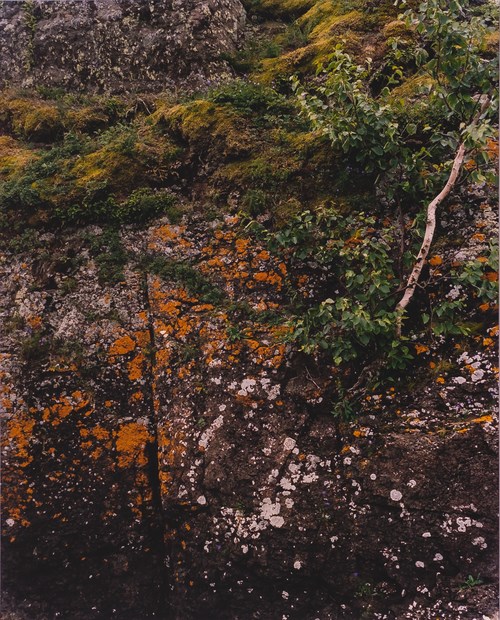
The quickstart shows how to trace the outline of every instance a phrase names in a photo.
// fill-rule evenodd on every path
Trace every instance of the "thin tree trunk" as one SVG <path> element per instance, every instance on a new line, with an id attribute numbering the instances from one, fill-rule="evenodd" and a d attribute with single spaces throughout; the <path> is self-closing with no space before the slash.
<path id="1" fill-rule="evenodd" d="M 427 211 L 426 227 L 421 247 L 413 268 L 406 285 L 403 296 L 396 306 L 395 310 L 397 314 L 396 324 L 397 336 L 401 337 L 402 318 L 404 311 L 412 298 L 416 288 L 433 240 L 436 226 L 436 212 L 438 207 L 449 194 L 455 185 L 461 170 L 466 151 L 464 141 L 459 146 L 454 159 L 452 169 L 446 184 L 439 194 L 428 204 Z M 489 97 L 484 97 L 481 102 L 482 104 L 480 109 L 472 121 L 471 126 L 475 126 L 479 120 L 489 103 Z"/>

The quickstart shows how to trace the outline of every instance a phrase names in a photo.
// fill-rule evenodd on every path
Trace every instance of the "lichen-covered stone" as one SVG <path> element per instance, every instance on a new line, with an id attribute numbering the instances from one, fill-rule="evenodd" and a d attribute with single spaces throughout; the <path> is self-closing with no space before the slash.
<path id="1" fill-rule="evenodd" d="M 438 349 L 415 343 L 420 367 L 418 394 L 396 387 L 370 394 L 360 406 L 356 422 L 342 423 L 330 415 L 329 402 L 334 395 L 335 368 L 298 357 L 285 339 L 287 325 L 278 320 L 286 302 L 285 278 L 292 269 L 240 228 L 237 216 L 210 224 L 194 216 L 178 226 L 161 220 L 144 231 L 122 231 L 122 242 L 129 251 L 156 258 L 156 272 L 140 273 L 131 260 L 122 281 L 112 286 L 99 282 L 96 264 L 85 247 L 70 292 L 62 285 L 69 275 L 52 270 L 52 287 L 39 290 L 37 261 L 28 256 L 3 261 L 5 313 L 2 365 L 4 516 L 4 581 L 10 608 L 34 620 L 51 617 L 190 618 L 356 618 L 370 612 L 371 617 L 469 619 L 493 613 L 497 539 L 496 517 L 497 449 L 493 348 L 494 327 L 479 338 L 473 350 L 456 350 L 453 359 L 441 364 Z M 471 575 L 481 575 L 485 583 L 470 590 L 458 588 Z M 60 238 L 54 251 L 63 254 L 75 241 L 71 236 Z M 472 239 L 468 252 L 480 255 L 482 241 Z M 308 291 L 315 284 L 313 275 L 299 280 Z"/>
<path id="2" fill-rule="evenodd" d="M 244 9 L 238 0 L 197 0 L 170 2 L 159 0 L 138 3 L 127 0 L 108 0 L 104 2 L 57 1 L 16 3 L 2 3 L 0 10 L 0 86 L 15 86 L 33 87 L 42 83 L 45 87 L 83 89 L 111 92 L 161 90 L 173 89 L 180 84 L 197 89 L 214 78 L 220 80 L 227 66 L 221 59 L 221 54 L 231 52 L 235 48 L 245 17 Z"/>

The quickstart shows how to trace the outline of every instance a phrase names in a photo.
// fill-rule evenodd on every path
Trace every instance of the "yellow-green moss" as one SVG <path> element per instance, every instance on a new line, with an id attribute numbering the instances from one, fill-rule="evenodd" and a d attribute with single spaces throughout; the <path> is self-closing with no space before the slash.
<path id="1" fill-rule="evenodd" d="M 481 51 L 487 54 L 493 56 L 497 56 L 500 42 L 500 33 L 496 31 L 488 34 L 484 39 L 481 46 Z"/>
<path id="2" fill-rule="evenodd" d="M 64 130 L 64 125 L 62 115 L 57 107 L 48 103 L 34 99 L 12 98 L 8 95 L 4 95 L 0 101 L 0 118 L 10 124 L 12 131 L 16 134 L 24 138 L 39 141 L 51 141 L 56 137 L 61 135 Z"/>
<path id="3" fill-rule="evenodd" d="M 291 16 L 299 14 L 307 10 L 315 4 L 315 0 L 262 0 L 260 4 L 261 7 L 264 11 L 277 16 Z"/>
<path id="4" fill-rule="evenodd" d="M 249 129 L 244 118 L 226 106 L 220 106 L 203 99 L 198 99 L 186 104 L 178 104 L 170 107 L 161 105 L 148 119 L 154 126 L 163 125 L 173 131 L 181 134 L 182 138 L 193 144 L 207 143 L 212 144 L 217 143 L 225 155 L 230 154 L 234 155 L 241 154 L 248 151 L 252 142 Z"/>
<path id="5" fill-rule="evenodd" d="M 86 106 L 84 107 L 71 109 L 67 111 L 66 118 L 66 125 L 72 130 L 87 132 L 94 131 L 97 129 L 105 127 L 109 120 L 108 115 L 101 109 L 91 106 Z"/>
<path id="6" fill-rule="evenodd" d="M 16 140 L 9 136 L 0 136 L 0 179 L 7 180 L 21 173 L 27 164 L 37 158 L 36 152 L 23 146 Z"/>
<path id="7" fill-rule="evenodd" d="M 414 99 L 433 86 L 433 79 L 427 75 L 416 75 L 407 79 L 399 86 L 393 89 L 391 93 L 391 98 L 396 100 L 400 99 L 403 104 L 409 100 Z"/>

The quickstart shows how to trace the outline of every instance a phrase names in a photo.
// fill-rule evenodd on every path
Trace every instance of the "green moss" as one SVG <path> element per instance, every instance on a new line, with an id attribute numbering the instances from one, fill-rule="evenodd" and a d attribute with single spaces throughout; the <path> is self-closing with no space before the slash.
<path id="1" fill-rule="evenodd" d="M 20 142 L 9 136 L 0 136 L 0 180 L 7 180 L 19 176 L 28 164 L 37 158 L 37 154 L 35 150 L 28 148 Z"/>
<path id="2" fill-rule="evenodd" d="M 119 232 L 113 228 L 108 228 L 100 235 L 87 237 L 96 263 L 98 268 L 99 282 L 106 283 L 113 285 L 124 281 L 124 268 L 127 263 L 128 257 L 126 252 L 122 244 Z"/>
<path id="3" fill-rule="evenodd" d="M 208 146 L 217 148 L 223 155 L 239 155 L 248 151 L 252 141 L 248 126 L 243 117 L 233 110 L 225 106 L 217 105 L 213 102 L 205 99 L 198 99 L 188 103 L 161 107 L 148 118 L 153 126 L 162 126 L 178 135 L 190 144 L 199 148 Z"/>
<path id="4" fill-rule="evenodd" d="M 7 125 L 11 132 L 22 138 L 38 142 L 53 142 L 61 137 L 65 129 L 63 116 L 57 107 L 46 102 L 31 99 L 13 98 L 4 95 L 0 100 L 0 121 Z"/>

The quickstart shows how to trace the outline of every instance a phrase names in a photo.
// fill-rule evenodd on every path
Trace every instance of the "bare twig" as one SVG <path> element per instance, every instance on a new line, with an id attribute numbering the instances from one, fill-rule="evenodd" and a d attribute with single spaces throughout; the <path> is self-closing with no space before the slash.
<path id="1" fill-rule="evenodd" d="M 432 243 L 436 226 L 436 212 L 438 207 L 449 194 L 455 185 L 459 176 L 466 152 L 465 144 L 462 140 L 457 150 L 449 177 L 442 191 L 428 204 L 427 211 L 426 227 L 421 247 L 413 268 L 407 282 L 403 296 L 396 306 L 395 310 L 397 313 L 396 323 L 397 337 L 401 336 L 402 319 L 403 313 L 413 296 Z M 490 103 L 490 99 L 486 96 L 482 96 L 480 109 L 474 117 L 470 126 L 475 126 Z"/>

